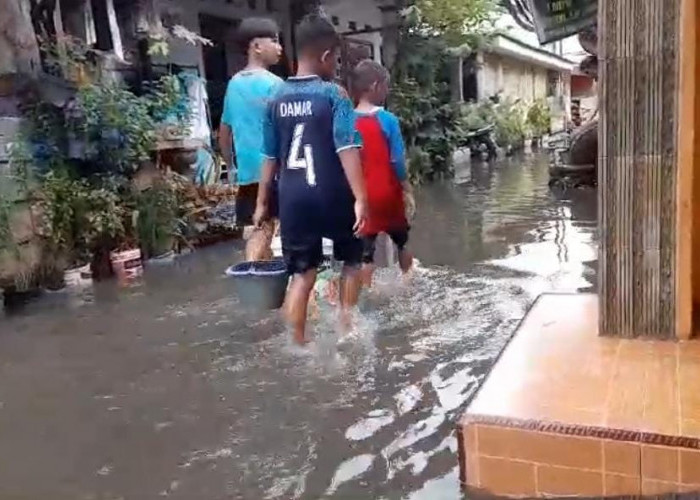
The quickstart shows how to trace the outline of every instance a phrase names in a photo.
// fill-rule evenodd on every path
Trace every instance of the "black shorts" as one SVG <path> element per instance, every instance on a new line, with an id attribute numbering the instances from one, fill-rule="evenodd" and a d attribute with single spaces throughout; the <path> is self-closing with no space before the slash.
<path id="1" fill-rule="evenodd" d="M 236 226 L 243 227 L 253 225 L 253 216 L 256 210 L 259 187 L 258 183 L 239 186 L 235 201 L 236 219 Z M 269 217 L 278 217 L 277 202 L 277 193 L 276 184 L 273 184 L 269 199 Z"/>
<path id="2" fill-rule="evenodd" d="M 296 235 L 292 238 L 282 238 L 282 247 L 285 263 L 290 274 L 303 274 L 320 266 L 324 260 L 321 236 L 302 236 Z M 363 240 L 356 238 L 351 233 L 340 237 L 332 238 L 333 244 L 333 255 L 335 260 L 343 262 L 347 266 L 356 267 L 362 263 L 363 247 Z"/>
<path id="3" fill-rule="evenodd" d="M 370 264 L 374 263 L 374 256 L 376 249 L 376 240 L 379 234 L 376 234 L 363 237 L 363 251 L 362 262 L 366 264 Z M 389 231 L 387 233 L 400 252 L 404 250 L 409 238 L 409 228 L 407 228 Z"/>

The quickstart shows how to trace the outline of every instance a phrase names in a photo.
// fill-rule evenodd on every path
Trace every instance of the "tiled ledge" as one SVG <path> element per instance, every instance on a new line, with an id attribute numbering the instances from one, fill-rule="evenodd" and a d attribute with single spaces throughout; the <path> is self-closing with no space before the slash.
<path id="1" fill-rule="evenodd" d="M 519 497 L 652 495 L 676 492 L 700 491 L 700 342 L 691 342 L 683 344 L 602 338 L 597 335 L 597 297 L 593 295 L 544 295 L 534 305 L 499 359 L 460 423 L 460 463 L 463 481 L 468 488 L 492 494 Z"/>

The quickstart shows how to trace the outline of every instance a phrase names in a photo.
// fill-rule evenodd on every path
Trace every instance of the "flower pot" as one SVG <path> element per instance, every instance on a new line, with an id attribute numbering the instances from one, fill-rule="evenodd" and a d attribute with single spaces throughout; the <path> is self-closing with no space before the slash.
<path id="1" fill-rule="evenodd" d="M 91 266 L 89 264 L 84 266 L 67 269 L 64 273 L 64 280 L 66 288 L 83 288 L 91 286 L 93 282 Z"/>
<path id="2" fill-rule="evenodd" d="M 149 258 L 146 262 L 147 265 L 169 265 L 175 263 L 175 255 L 176 255 L 174 250 L 169 250 L 171 251 L 166 252 L 155 257 Z"/>
<path id="3" fill-rule="evenodd" d="M 110 259 L 113 271 L 118 280 L 123 283 L 128 283 L 142 276 L 143 274 L 143 266 L 142 257 L 140 249 L 131 249 L 123 251 L 115 251 L 110 253 Z"/>

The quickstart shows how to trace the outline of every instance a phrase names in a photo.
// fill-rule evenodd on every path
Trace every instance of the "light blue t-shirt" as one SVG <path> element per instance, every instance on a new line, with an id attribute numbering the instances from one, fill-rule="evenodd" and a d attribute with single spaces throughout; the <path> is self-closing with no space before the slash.
<path id="1" fill-rule="evenodd" d="M 279 77 L 266 70 L 244 70 L 233 76 L 229 82 L 225 96 L 222 122 L 229 126 L 233 132 L 237 168 L 238 184 L 244 185 L 260 182 L 262 164 L 264 160 L 263 149 L 263 124 L 266 117 L 268 104 L 274 95 L 278 86 L 283 82 Z"/>

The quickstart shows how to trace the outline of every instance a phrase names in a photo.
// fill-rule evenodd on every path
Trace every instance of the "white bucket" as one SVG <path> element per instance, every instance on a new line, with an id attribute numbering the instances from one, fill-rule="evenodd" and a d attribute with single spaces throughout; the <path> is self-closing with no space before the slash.
<path id="1" fill-rule="evenodd" d="M 91 268 L 89 264 L 84 266 L 66 270 L 64 274 L 64 281 L 67 288 L 83 288 L 91 286 L 93 282 Z"/>

